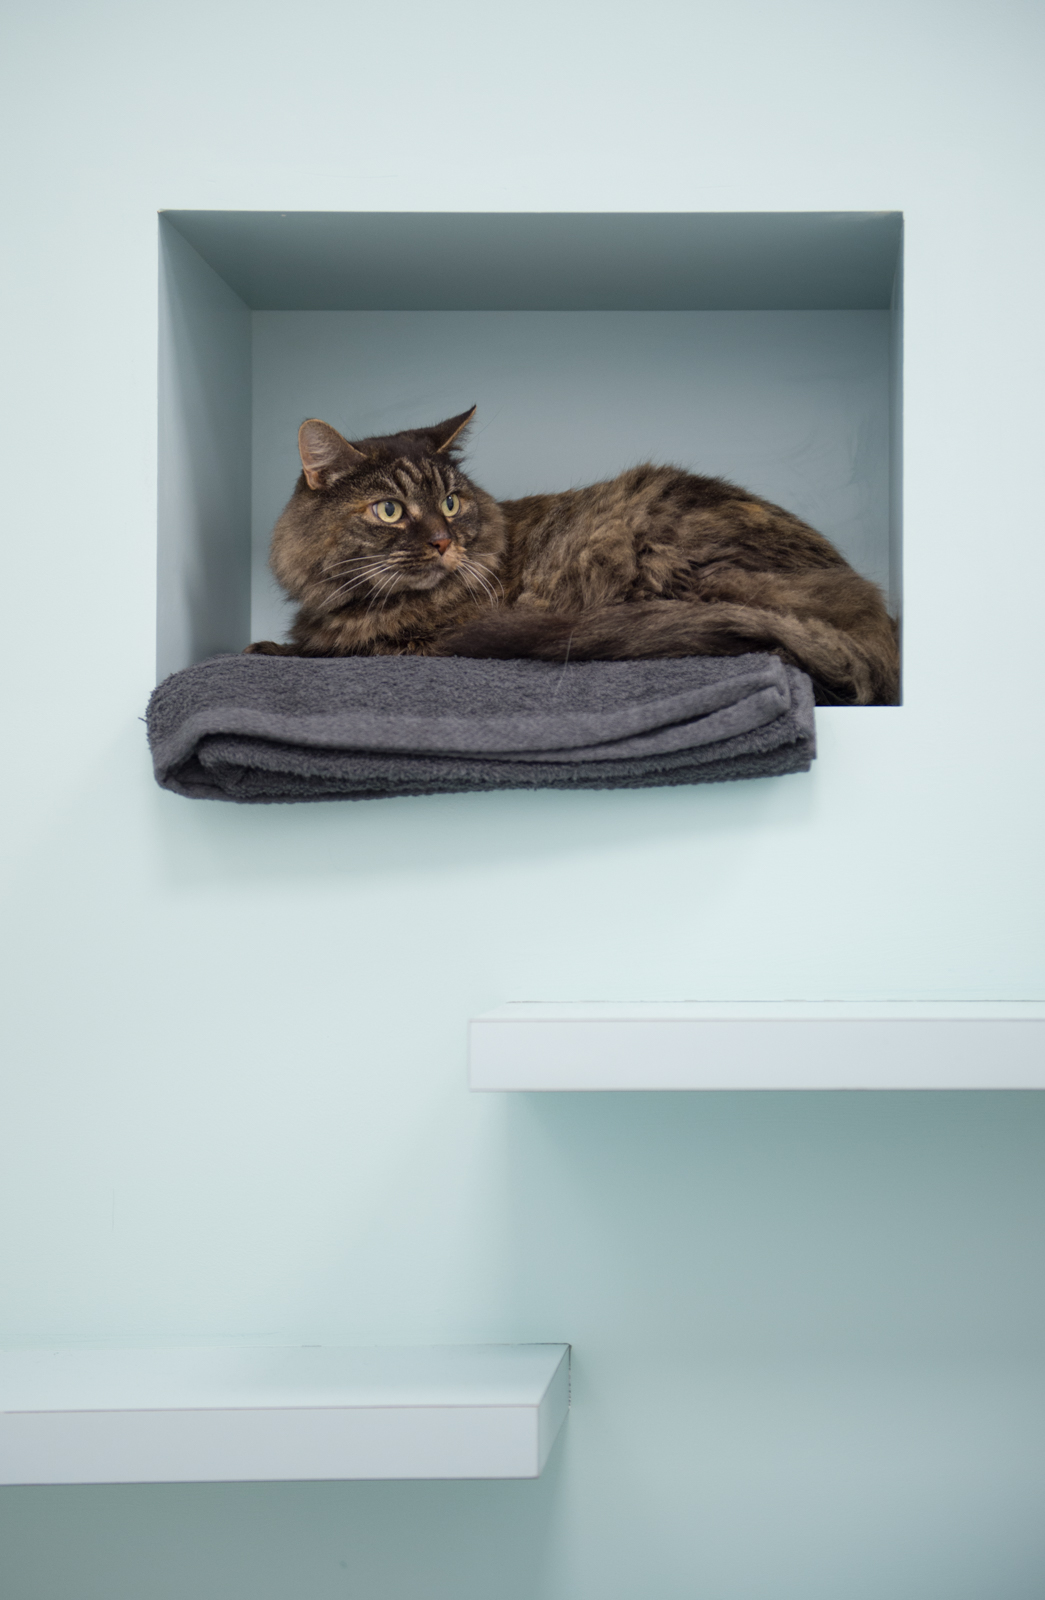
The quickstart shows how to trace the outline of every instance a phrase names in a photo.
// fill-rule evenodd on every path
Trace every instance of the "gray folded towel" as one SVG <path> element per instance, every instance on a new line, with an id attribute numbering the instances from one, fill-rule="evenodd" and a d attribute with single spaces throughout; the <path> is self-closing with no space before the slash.
<path id="1" fill-rule="evenodd" d="M 813 697 L 809 678 L 772 655 L 750 654 L 734 657 L 553 664 L 535 661 L 395 656 L 330 658 L 225 655 L 171 675 L 153 691 L 146 717 L 157 782 L 183 796 L 253 802 L 371 798 L 511 788 L 610 788 L 689 784 L 807 771 L 815 752 Z"/>

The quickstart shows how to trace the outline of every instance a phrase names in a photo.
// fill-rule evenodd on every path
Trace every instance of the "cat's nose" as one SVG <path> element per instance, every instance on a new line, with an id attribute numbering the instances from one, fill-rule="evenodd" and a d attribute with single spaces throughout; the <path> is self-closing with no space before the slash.
<path id="1" fill-rule="evenodd" d="M 450 546 L 451 540 L 443 534 L 438 533 L 430 535 L 428 543 L 437 550 L 440 555 L 443 555 Z"/>

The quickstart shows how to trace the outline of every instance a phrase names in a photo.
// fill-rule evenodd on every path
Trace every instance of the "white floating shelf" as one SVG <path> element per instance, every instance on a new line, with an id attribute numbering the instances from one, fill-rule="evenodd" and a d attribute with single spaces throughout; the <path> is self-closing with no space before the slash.
<path id="1" fill-rule="evenodd" d="M 412 1348 L 284 1347 L 158 1349 L 22 1350 L 0 1352 L 0 1484 L 39 1484 L 354 1479 L 498 1479 L 538 1477 L 569 1406 L 569 1347 L 563 1343 Z"/>
<path id="2" fill-rule="evenodd" d="M 816 1002 L 750 1003 L 611 1004 L 607 1003 L 517 1003 L 485 1013 L 470 1022 L 470 1083 L 472 1090 L 529 1091 L 670 1090 L 774 1090 L 1045 1089 L 1045 1003 Z"/>

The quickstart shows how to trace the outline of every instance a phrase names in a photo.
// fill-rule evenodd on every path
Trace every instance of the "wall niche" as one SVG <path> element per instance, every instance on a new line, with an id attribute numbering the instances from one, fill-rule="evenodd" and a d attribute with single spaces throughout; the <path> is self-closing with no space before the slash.
<path id="1" fill-rule="evenodd" d="M 306 415 L 320 415 L 351 438 L 432 422 L 478 403 L 468 463 L 477 481 L 501 498 L 588 482 L 647 458 L 726 476 L 788 507 L 832 539 L 857 569 L 880 584 L 899 615 L 901 591 L 902 220 L 900 213 L 290 213 L 175 210 L 160 213 L 158 632 L 159 677 L 256 637 L 282 637 L 290 611 L 266 569 L 268 534 L 298 474 L 296 428 Z"/>

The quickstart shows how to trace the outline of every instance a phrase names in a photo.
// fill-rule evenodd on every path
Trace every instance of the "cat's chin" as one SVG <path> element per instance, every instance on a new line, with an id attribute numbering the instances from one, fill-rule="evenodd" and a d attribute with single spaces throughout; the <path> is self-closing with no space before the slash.
<path id="1" fill-rule="evenodd" d="M 432 590 L 450 576 L 450 569 L 432 562 L 417 571 L 409 574 L 409 582 L 403 586 L 414 591 L 426 592 Z"/>

